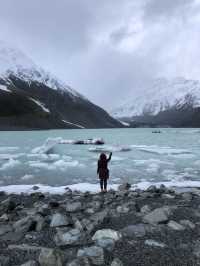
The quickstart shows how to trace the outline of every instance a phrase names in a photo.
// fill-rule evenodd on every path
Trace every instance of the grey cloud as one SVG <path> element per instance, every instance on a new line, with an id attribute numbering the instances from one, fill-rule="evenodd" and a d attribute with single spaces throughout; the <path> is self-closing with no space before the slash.
<path id="1" fill-rule="evenodd" d="M 130 94 L 136 95 L 138 89 L 145 87 L 151 79 L 161 75 L 185 75 L 192 78 L 198 78 L 199 61 L 200 55 L 198 46 L 199 42 L 198 25 L 200 18 L 199 0 L 123 0 L 103 0 L 99 1 L 85 0 L 61 0 L 57 1 L 51 0 L 1 0 L 0 19 L 0 39 L 10 42 L 19 47 L 34 59 L 34 61 L 52 72 L 93 101 L 109 109 L 116 105 Z"/>

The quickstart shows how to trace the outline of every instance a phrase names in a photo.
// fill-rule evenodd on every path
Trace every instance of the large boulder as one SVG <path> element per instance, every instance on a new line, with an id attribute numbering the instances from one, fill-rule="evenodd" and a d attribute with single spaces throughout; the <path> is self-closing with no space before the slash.
<path id="1" fill-rule="evenodd" d="M 171 213 L 171 209 L 167 206 L 166 206 L 164 207 L 163 207 L 155 209 L 151 212 L 147 214 L 143 217 L 143 221 L 146 223 L 153 224 L 151 225 L 162 223 L 166 223 L 169 219 L 169 217 Z"/>
<path id="2" fill-rule="evenodd" d="M 91 247 L 80 249 L 78 251 L 77 256 L 80 257 L 85 257 L 90 259 L 93 265 L 104 265 L 104 252 L 102 248 L 97 246 L 93 246 Z"/>
<path id="3" fill-rule="evenodd" d="M 13 229 L 11 225 L 7 224 L 2 224 L 4 225 L 0 225 L 0 236 L 2 236 L 9 232 L 11 232 Z"/>
<path id="4" fill-rule="evenodd" d="M 113 239 L 114 241 L 118 241 L 122 236 L 120 232 L 110 229 L 104 229 L 96 231 L 93 237 L 92 238 L 93 242 L 94 241 L 102 239 Z"/>
<path id="5" fill-rule="evenodd" d="M 41 266 L 63 266 L 63 256 L 61 252 L 59 250 L 47 248 L 43 248 L 40 253 L 39 258 L 39 262 Z"/>
<path id="6" fill-rule="evenodd" d="M 33 228 L 34 227 L 36 227 L 36 222 L 33 221 L 33 218 L 28 216 L 28 217 L 23 218 L 17 221 L 13 224 L 13 227 L 16 232 L 27 232 Z"/>
<path id="7" fill-rule="evenodd" d="M 57 246 L 62 246 L 73 245 L 77 245 L 79 244 L 82 237 L 80 230 L 76 229 L 72 229 L 72 230 L 65 232 L 67 231 L 63 230 L 59 229 L 58 231 L 57 229 L 57 233 L 54 239 L 55 242 Z"/>
<path id="8" fill-rule="evenodd" d="M 119 191 L 126 191 L 130 189 L 131 188 L 131 184 L 127 183 L 125 183 L 123 184 L 118 187 Z"/>
<path id="9" fill-rule="evenodd" d="M 137 237 L 142 237 L 146 235 L 146 233 L 151 232 L 153 232 L 153 227 L 151 225 L 141 224 L 136 224 L 134 225 L 130 225 L 126 227 L 121 230 L 122 235 L 126 237 L 132 237 L 130 238 Z"/>
<path id="10" fill-rule="evenodd" d="M 185 230 L 185 227 L 182 225 L 172 220 L 170 222 L 169 220 L 168 227 L 171 229 L 177 231 L 181 231 Z"/>
<path id="11" fill-rule="evenodd" d="M 16 207 L 17 205 L 15 201 L 12 197 L 8 197 L 8 198 L 1 202 L 0 206 L 0 210 L 5 211 L 3 212 L 8 212 L 13 211 Z"/>
<path id="12" fill-rule="evenodd" d="M 110 266 L 123 266 L 124 265 L 120 259 L 116 258 L 112 261 L 112 262 Z"/>
<path id="13" fill-rule="evenodd" d="M 25 263 L 20 266 L 38 266 L 38 263 L 36 261 L 32 260 L 31 260 L 29 261 L 28 261 Z"/>
<path id="14" fill-rule="evenodd" d="M 78 212 L 82 210 L 82 206 L 81 202 L 74 202 L 70 203 L 67 203 L 66 207 L 66 211 L 70 213 L 77 212 Z"/>
<path id="15" fill-rule="evenodd" d="M 71 223 L 70 219 L 69 219 L 65 216 L 63 214 L 57 213 L 53 215 L 52 218 L 50 225 L 50 227 L 55 227 L 66 226 L 70 224 Z"/>

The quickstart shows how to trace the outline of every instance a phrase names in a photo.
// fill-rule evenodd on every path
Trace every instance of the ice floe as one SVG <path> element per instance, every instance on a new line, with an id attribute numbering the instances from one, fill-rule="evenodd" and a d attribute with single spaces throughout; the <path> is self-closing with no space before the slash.
<path id="1" fill-rule="evenodd" d="M 0 168 L 0 170 L 7 170 L 15 167 L 21 164 L 21 162 L 17 160 L 15 160 L 11 158 L 12 159 L 10 159 L 3 164 Z"/>
<path id="2" fill-rule="evenodd" d="M 32 150 L 32 153 L 39 154 L 41 154 L 50 153 L 54 147 L 62 141 L 62 138 L 58 137 L 59 138 L 48 138 L 42 146 L 37 147 Z"/>

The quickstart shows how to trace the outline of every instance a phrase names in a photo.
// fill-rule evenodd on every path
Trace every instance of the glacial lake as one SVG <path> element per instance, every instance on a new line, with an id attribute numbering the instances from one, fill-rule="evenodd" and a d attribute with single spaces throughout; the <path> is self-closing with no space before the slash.
<path id="1" fill-rule="evenodd" d="M 0 132 L 0 186 L 30 184 L 42 184 L 52 186 L 65 186 L 73 184 L 86 183 L 98 183 L 96 171 L 97 161 L 100 153 L 100 149 L 113 152 L 113 158 L 109 165 L 110 171 L 110 184 L 119 184 L 125 181 L 133 184 L 149 182 L 165 182 L 184 183 L 188 184 L 191 181 L 200 181 L 200 129 L 176 129 L 166 128 L 160 129 L 161 133 L 151 133 L 158 129 L 142 128 L 137 129 L 109 129 L 87 130 L 65 130 L 31 131 Z M 94 138 L 102 138 L 105 142 L 104 146 L 86 145 L 62 144 L 57 143 L 46 153 L 41 151 L 41 146 L 45 147 L 45 143 L 49 138 L 51 142 L 58 139 L 70 142 L 69 140 L 84 140 Z"/>

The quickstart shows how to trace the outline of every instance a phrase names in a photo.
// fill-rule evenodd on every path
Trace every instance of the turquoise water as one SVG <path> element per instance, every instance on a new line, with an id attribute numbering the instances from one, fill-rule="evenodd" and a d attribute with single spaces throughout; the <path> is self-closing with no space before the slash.
<path id="1" fill-rule="evenodd" d="M 49 154 L 35 154 L 32 152 L 34 148 L 42 146 L 48 138 L 61 138 L 65 140 L 73 140 L 93 138 L 103 138 L 106 143 L 104 148 L 113 152 L 113 157 L 110 166 L 111 178 L 110 183 L 119 183 L 126 181 L 133 183 L 144 181 L 158 182 L 174 180 L 180 182 L 187 180 L 199 180 L 200 172 L 200 130 L 196 129 L 160 129 L 162 134 L 153 134 L 151 129 L 109 129 L 87 130 L 61 130 L 39 131 L 0 132 L 0 185 L 19 184 L 33 184 L 40 183 L 55 186 L 66 185 L 85 182 L 94 183 L 98 182 L 96 171 L 97 160 L 100 152 L 90 151 L 90 148 L 95 148 L 95 145 L 83 145 L 61 144 L 56 144 Z M 122 151 L 124 147 L 129 151 Z"/>

